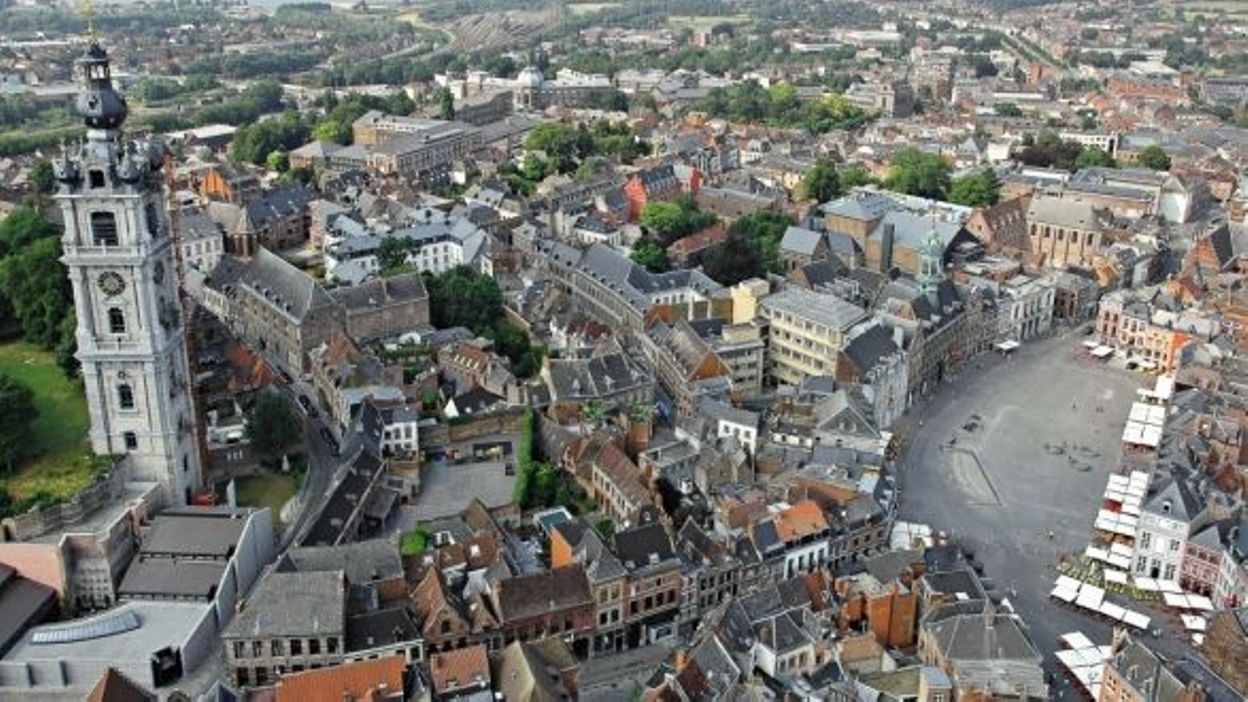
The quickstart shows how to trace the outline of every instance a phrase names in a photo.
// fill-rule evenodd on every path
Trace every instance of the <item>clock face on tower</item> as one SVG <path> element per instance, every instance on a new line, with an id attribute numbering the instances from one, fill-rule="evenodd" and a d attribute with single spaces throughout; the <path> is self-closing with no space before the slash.
<path id="1" fill-rule="evenodd" d="M 101 290 L 108 296 L 115 296 L 121 294 L 125 289 L 125 280 L 119 273 L 112 271 L 108 271 L 101 274 L 98 279 L 98 284 Z"/>

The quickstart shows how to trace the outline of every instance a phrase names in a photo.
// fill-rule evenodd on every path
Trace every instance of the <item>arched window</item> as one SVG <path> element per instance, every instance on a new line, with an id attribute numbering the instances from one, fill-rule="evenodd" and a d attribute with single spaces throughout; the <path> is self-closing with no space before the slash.
<path id="1" fill-rule="evenodd" d="M 110 333 L 117 334 L 122 334 L 126 333 L 126 322 L 124 313 L 121 308 L 113 307 L 108 310 L 108 320 Z"/>
<path id="2" fill-rule="evenodd" d="M 135 408 L 134 397 L 132 387 L 128 384 L 122 383 L 117 389 L 119 406 L 123 409 L 128 410 Z"/>

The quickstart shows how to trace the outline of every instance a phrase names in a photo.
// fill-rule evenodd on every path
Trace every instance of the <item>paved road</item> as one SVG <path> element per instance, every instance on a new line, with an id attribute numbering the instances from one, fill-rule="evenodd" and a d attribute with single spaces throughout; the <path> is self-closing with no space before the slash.
<path id="1" fill-rule="evenodd" d="M 1012 358 L 986 357 L 943 386 L 939 392 L 907 418 L 911 449 L 903 461 L 901 519 L 926 523 L 971 546 L 1000 591 L 1018 590 L 1012 602 L 1028 623 L 1050 670 L 1057 671 L 1052 655 L 1060 634 L 1081 629 L 1099 644 L 1109 643 L 1110 626 L 1048 600 L 1059 555 L 1083 550 L 1109 473 L 1118 464 L 1121 432 L 1137 389 L 1147 381 L 1142 375 L 1112 369 L 1086 358 L 1080 343 L 1084 337 L 1068 332 L 1024 345 Z M 1072 693 L 1059 682 L 1053 696 L 1064 698 Z M 1063 454 L 1055 455 L 1051 447 L 1064 444 Z"/>
<path id="2" fill-rule="evenodd" d="M 342 460 L 320 434 L 321 430 L 325 425 L 323 408 L 318 408 L 318 418 L 304 417 L 304 447 L 308 460 L 308 470 L 302 491 L 298 516 L 286 528 L 279 543 L 278 552 L 283 552 L 317 515 L 325 497 L 329 492 L 335 476 L 342 464 Z M 297 395 L 302 394 L 314 399 L 316 395 L 311 387 L 298 380 L 285 387 L 292 402 L 297 402 Z M 350 456 L 356 443 L 348 436 L 347 444 L 342 448 L 341 456 Z"/>

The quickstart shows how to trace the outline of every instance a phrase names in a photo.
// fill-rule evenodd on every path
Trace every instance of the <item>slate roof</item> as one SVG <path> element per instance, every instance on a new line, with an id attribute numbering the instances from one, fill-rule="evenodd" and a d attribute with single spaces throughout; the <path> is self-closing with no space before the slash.
<path id="1" fill-rule="evenodd" d="M 894 341 L 892 329 L 880 324 L 873 324 L 865 330 L 853 337 L 843 348 L 843 352 L 851 361 L 860 373 L 866 373 L 873 369 L 884 359 L 896 354 L 900 350 Z"/>
<path id="2" fill-rule="evenodd" d="M 349 312 L 360 310 L 369 310 L 385 303 L 405 302 L 423 299 L 428 297 L 421 272 L 415 272 L 387 278 L 377 278 L 359 285 L 337 288 L 329 292 L 330 296 L 339 303 Z"/>
<path id="3" fill-rule="evenodd" d="M 243 602 L 242 611 L 237 613 L 222 633 L 223 638 L 254 638 L 343 635 L 345 625 L 345 585 L 342 571 L 284 573 L 271 571 L 257 583 L 250 596 Z"/>
<path id="4" fill-rule="evenodd" d="M 1089 203 L 1063 199 L 1049 196 L 1038 195 L 1033 197 L 1027 212 L 1027 222 L 1032 223 L 1049 224 L 1069 229 L 1088 230 L 1100 230 L 1101 220 L 1093 206 Z"/>
<path id="5" fill-rule="evenodd" d="M 897 202 L 892 198 L 880 192 L 864 190 L 857 190 L 852 193 L 841 198 L 821 205 L 819 209 L 825 214 L 838 216 L 863 221 L 876 221 L 898 206 Z"/>
<path id="6" fill-rule="evenodd" d="M 1190 523 L 1204 510 L 1204 504 L 1186 481 L 1174 476 L 1165 476 L 1143 504 L 1142 509 L 1149 513 L 1164 515 L 1174 519 Z"/>
<path id="7" fill-rule="evenodd" d="M 247 287 L 270 304 L 301 322 L 313 311 L 334 304 L 334 300 L 321 285 L 308 275 L 280 257 L 261 247 L 238 277 L 238 283 Z"/>
<path id="8" fill-rule="evenodd" d="M 554 610 L 590 605 L 593 601 L 585 573 L 579 566 L 556 568 L 550 571 L 518 576 L 500 581 L 497 586 L 499 613 L 505 622 L 515 621 L 540 616 Z"/>
<path id="9" fill-rule="evenodd" d="M 657 521 L 615 533 L 613 538 L 615 555 L 629 568 L 641 568 L 654 563 L 659 563 L 675 557 L 670 538 L 664 526 Z"/>
<path id="10" fill-rule="evenodd" d="M 814 255 L 819 244 L 823 239 L 822 235 L 818 232 L 808 229 L 791 225 L 785 231 L 780 243 L 780 251 L 785 252 L 791 252 L 809 256 Z"/>
<path id="11" fill-rule="evenodd" d="M 886 227 L 892 226 L 894 233 L 894 247 L 919 250 L 926 236 L 934 229 L 939 236 L 943 246 L 947 249 L 963 228 L 962 224 L 899 209 L 887 212 L 878 225 L 869 234 L 869 238 L 881 240 Z"/>
<path id="12" fill-rule="evenodd" d="M 587 359 L 578 358 L 550 359 L 546 373 L 551 387 L 552 399 L 558 400 L 603 397 L 652 383 L 650 376 L 633 359 L 622 353 L 609 353 Z"/>
<path id="13" fill-rule="evenodd" d="M 946 660 L 953 661 L 956 666 L 956 661 L 1020 660 L 1040 662 L 1041 656 L 1032 643 L 1014 616 L 997 612 L 991 613 L 975 612 L 971 613 L 957 613 L 927 624 L 938 648 Z"/>
<path id="14" fill-rule="evenodd" d="M 323 572 L 342 571 L 349 582 L 357 585 L 404 577 L 404 571 L 401 557 L 395 545 L 385 540 L 369 540 L 332 546 L 302 546 L 289 549 L 284 556 L 290 570 L 305 572 Z"/>

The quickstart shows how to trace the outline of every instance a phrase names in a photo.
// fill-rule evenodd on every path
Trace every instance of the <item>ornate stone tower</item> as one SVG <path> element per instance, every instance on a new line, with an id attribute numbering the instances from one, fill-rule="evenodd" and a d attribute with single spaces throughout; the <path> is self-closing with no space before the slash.
<path id="1" fill-rule="evenodd" d="M 943 264 L 944 244 L 934 225 L 922 241 L 918 252 L 919 268 L 916 278 L 920 291 L 933 305 L 938 307 L 939 291 L 940 284 L 946 280 Z"/>
<path id="2" fill-rule="evenodd" d="M 124 140 L 120 129 L 127 115 L 126 101 L 113 87 L 108 56 L 94 41 L 75 69 L 81 84 L 76 106 L 87 127 L 86 141 L 69 148 L 55 165 L 64 225 L 63 251 L 72 286 L 77 316 L 76 338 L 91 421 L 90 439 L 96 454 L 129 454 L 133 478 L 164 483 L 174 503 L 184 502 L 200 484 L 199 454 L 196 448 L 187 360 L 181 333 L 174 249 L 159 177 L 163 151 L 157 144 Z"/>

